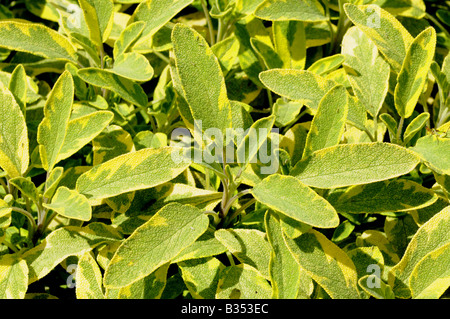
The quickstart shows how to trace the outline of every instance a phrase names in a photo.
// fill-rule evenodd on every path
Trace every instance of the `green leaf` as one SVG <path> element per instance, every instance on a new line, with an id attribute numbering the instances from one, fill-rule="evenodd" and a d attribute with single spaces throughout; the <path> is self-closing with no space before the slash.
<path id="1" fill-rule="evenodd" d="M 30 199 L 35 203 L 39 203 L 39 193 L 34 183 L 29 179 L 22 177 L 17 177 L 9 180 L 10 183 L 20 190 L 21 193 L 26 196 Z"/>
<path id="2" fill-rule="evenodd" d="M 143 82 L 149 81 L 153 77 L 154 71 L 147 58 L 139 53 L 134 52 L 130 53 L 124 53 L 119 56 L 114 62 L 114 66 L 111 71 L 120 76 L 131 80 Z"/>
<path id="3" fill-rule="evenodd" d="M 238 137 L 237 150 L 236 149 L 237 156 L 237 160 L 241 167 L 241 171 L 245 169 L 249 163 L 255 163 L 258 151 L 265 142 L 266 142 L 275 121 L 275 117 L 272 115 L 268 117 L 262 118 L 253 123 L 248 132 L 239 144 L 239 139 Z"/>
<path id="4" fill-rule="evenodd" d="M 365 292 L 371 296 L 377 299 L 395 299 L 394 292 L 393 294 L 392 288 L 383 281 L 381 279 L 377 279 L 376 283 L 380 283 L 379 284 L 378 288 L 376 284 L 372 283 L 375 279 L 371 278 L 376 275 L 366 275 L 362 277 L 361 277 L 358 282 L 359 286 L 362 287 Z"/>
<path id="5" fill-rule="evenodd" d="M 291 171 L 291 175 L 296 177 L 303 183 L 309 186 L 321 188 L 331 188 L 365 184 L 385 180 L 403 175 L 408 173 L 416 167 L 420 159 L 412 152 L 402 147 L 393 144 L 383 143 L 361 143 L 359 144 L 345 144 L 327 148 L 315 152 L 309 157 L 297 163 Z"/>
<path id="6" fill-rule="evenodd" d="M 270 299 L 273 290 L 267 281 L 257 270 L 250 266 L 245 264 L 239 264 L 241 265 L 227 267 L 220 272 L 219 280 L 217 290 L 215 297 L 217 299 Z"/>
<path id="7" fill-rule="evenodd" d="M 92 141 L 94 154 L 93 159 L 93 166 L 98 165 L 114 158 L 121 155 L 131 152 L 135 150 L 135 147 L 131 135 L 121 127 L 116 125 L 110 125 Z"/>
<path id="8" fill-rule="evenodd" d="M 113 55 L 116 60 L 121 54 L 126 52 L 135 42 L 142 33 L 146 24 L 145 22 L 141 21 L 136 22 L 132 23 L 125 28 L 121 33 L 118 39 L 114 43 Z"/>
<path id="9" fill-rule="evenodd" d="M 5 254 L 7 255 L 0 256 L 0 299 L 23 299 L 25 295 L 28 288 L 28 268 L 26 262 L 15 255 Z"/>
<path id="10" fill-rule="evenodd" d="M 226 267 L 216 258 L 211 257 L 209 258 L 203 258 L 181 262 L 178 265 L 181 271 L 183 280 L 191 295 L 196 299 L 214 299 L 216 292 L 219 279 L 219 273 Z"/>
<path id="11" fill-rule="evenodd" d="M 321 76 L 325 76 L 329 73 L 339 68 L 344 62 L 346 58 L 343 54 L 336 54 L 334 55 L 325 57 L 320 59 L 316 61 L 309 67 L 308 66 L 308 71 Z"/>
<path id="12" fill-rule="evenodd" d="M 146 22 L 145 27 L 137 41 L 132 47 L 132 51 L 142 53 L 147 53 L 152 51 L 151 40 L 155 33 L 175 16 L 180 11 L 193 2 L 193 0 L 147 0 L 140 3 L 134 12 L 130 20 L 131 22 L 142 21 Z"/>
<path id="13" fill-rule="evenodd" d="M 383 213 L 409 211 L 426 207 L 434 203 L 438 198 L 434 192 L 413 181 L 399 179 L 399 180 L 382 181 L 365 185 L 359 185 L 350 187 L 343 193 L 339 197 L 336 202 L 331 203 L 338 212 L 357 214 L 374 213 Z"/>
<path id="14" fill-rule="evenodd" d="M 317 111 L 312 121 L 310 129 L 308 133 L 304 150 L 303 155 L 304 158 L 321 149 L 337 145 L 340 141 L 345 127 L 348 111 L 348 103 L 347 92 L 344 87 L 339 85 L 340 86 L 336 86 L 326 93 L 324 97 L 320 101 Z"/>
<path id="15" fill-rule="evenodd" d="M 284 176 L 277 174 L 273 174 L 254 186 L 252 193 L 255 198 L 263 204 L 289 217 L 301 222 L 320 228 L 333 228 L 339 225 L 339 218 L 334 208 L 324 199 L 318 195 L 311 189 L 295 178 L 291 176 Z"/>
<path id="16" fill-rule="evenodd" d="M 8 86 L 11 93 L 12 93 L 24 116 L 26 119 L 26 112 L 27 92 L 28 82 L 26 73 L 24 68 L 22 64 L 18 64 L 12 73 L 10 81 Z"/>
<path id="17" fill-rule="evenodd" d="M 219 255 L 227 251 L 227 249 L 219 240 L 214 237 L 214 233 L 211 231 L 207 231 L 196 240 L 193 244 L 186 248 L 178 255 L 172 260 L 173 263 L 177 263 L 182 262 L 189 260 L 214 256 Z"/>
<path id="18" fill-rule="evenodd" d="M 65 217 L 78 220 L 89 221 L 92 216 L 92 210 L 90 205 L 86 197 L 74 190 L 71 190 L 63 186 L 58 188 L 50 204 L 43 204 L 44 208 L 50 209 Z"/>
<path id="19" fill-rule="evenodd" d="M 265 237 L 265 233 L 254 229 L 220 229 L 215 232 L 215 238 L 219 240 L 237 259 L 243 263 L 251 266 L 258 270 L 264 277 L 269 278 L 269 266 L 270 246 Z"/>
<path id="20" fill-rule="evenodd" d="M 426 8 L 425 4 L 423 0 L 378 0 L 377 3 L 392 14 L 394 15 L 398 15 L 406 17 L 411 17 L 415 19 L 421 19 L 425 16 L 426 12 Z"/>
<path id="21" fill-rule="evenodd" d="M 255 16 L 261 19 L 275 21 L 292 20 L 316 22 L 317 21 L 325 21 L 329 19 L 325 15 L 324 10 L 320 3 L 315 0 L 285 0 L 281 1 L 275 0 L 266 0 L 257 7 L 254 13 Z"/>
<path id="22" fill-rule="evenodd" d="M 283 127 L 293 123 L 296 119 L 300 112 L 304 104 L 300 103 L 291 101 L 286 102 L 284 99 L 280 98 L 273 104 L 273 109 L 272 111 L 275 116 L 275 125 L 279 127 Z"/>
<path id="23" fill-rule="evenodd" d="M 174 45 L 175 62 L 187 103 L 188 103 L 194 120 L 201 121 L 202 129 L 214 128 L 223 131 L 227 128 L 231 127 L 231 106 L 227 96 L 227 92 L 222 72 L 217 59 L 205 40 L 201 35 L 191 28 L 181 24 L 177 24 L 174 28 L 172 34 L 172 38 Z M 207 86 L 208 90 L 204 90 Z"/>
<path id="24" fill-rule="evenodd" d="M 302 103 L 315 110 L 317 109 L 320 101 L 327 92 L 337 84 L 333 81 L 327 80 L 309 71 L 297 70 L 274 69 L 260 73 L 259 77 L 262 83 L 273 92 L 282 96 Z"/>
<path id="25" fill-rule="evenodd" d="M 104 0 L 100 1 L 92 0 L 78 0 L 83 13 L 89 32 L 90 38 L 97 46 L 101 46 L 103 42 L 106 42 L 111 32 L 113 26 L 113 22 L 114 4 L 112 0 Z"/>
<path id="26" fill-rule="evenodd" d="M 429 167 L 436 172 L 440 174 L 450 175 L 450 158 L 444 154 L 450 154 L 450 139 L 446 138 L 441 138 L 435 135 L 428 135 L 418 139 L 415 146 L 409 149 L 418 154 L 425 163 Z"/>
<path id="27" fill-rule="evenodd" d="M 450 244 L 447 244 L 429 253 L 418 262 L 411 274 L 409 285 L 411 288 L 412 297 L 416 299 L 439 299 L 442 294 L 447 290 L 450 285 L 450 270 L 448 266 L 450 263 Z"/>
<path id="28" fill-rule="evenodd" d="M 132 234 L 124 242 L 118 249 L 108 266 L 105 274 L 104 281 L 105 286 L 111 288 L 117 288 L 126 286 L 150 274 L 159 267 L 175 258 L 181 251 L 195 242 L 197 238 L 205 232 L 209 224 L 209 218 L 200 210 L 192 206 L 177 204 L 169 204 L 163 208 Z"/>
<path id="29" fill-rule="evenodd" d="M 248 15 L 252 14 L 256 9 L 258 5 L 262 3 L 265 0 L 237 0 L 236 3 L 236 10 L 240 13 L 247 16 Z"/>
<path id="30" fill-rule="evenodd" d="M 417 36 L 409 47 L 399 75 L 397 79 L 397 83 L 394 96 L 396 109 L 401 117 L 408 118 L 412 115 L 418 100 L 423 91 L 423 87 L 427 81 L 429 68 L 434 57 L 436 44 L 436 31 L 431 26 Z"/>
<path id="31" fill-rule="evenodd" d="M 22 51 L 47 58 L 52 59 L 61 59 L 76 62 L 77 60 L 76 50 L 67 38 L 52 29 L 41 24 L 33 23 L 26 23 L 15 21 L 0 21 L 0 47 L 4 47 L 13 50 Z"/>
<path id="32" fill-rule="evenodd" d="M 112 120 L 114 116 L 112 112 L 108 111 L 98 111 L 69 121 L 67 127 L 67 132 L 62 146 L 58 154 L 57 161 L 58 162 L 71 156 L 80 150 L 84 146 L 90 142 L 104 130 Z"/>
<path id="33" fill-rule="evenodd" d="M 388 91 L 390 71 L 389 65 L 378 52 L 377 48 L 371 39 L 357 27 L 353 27 L 348 30 L 343 39 L 342 46 L 342 53 L 345 57 L 345 69 L 355 94 L 368 111 L 373 117 L 378 115 Z"/>
<path id="34" fill-rule="evenodd" d="M 160 299 L 163 292 L 167 282 L 167 274 L 170 263 L 166 263 L 153 272 L 149 275 L 144 278 L 137 281 L 127 286 L 120 288 L 118 294 L 118 299 Z"/>
<path id="35" fill-rule="evenodd" d="M 265 42 L 256 38 L 251 38 L 250 41 L 253 49 L 264 62 L 264 63 L 268 69 L 279 68 L 283 67 L 283 62 L 278 54 L 271 45 L 266 44 Z"/>
<path id="36" fill-rule="evenodd" d="M 143 149 L 139 151 L 122 155 L 96 166 L 79 177 L 77 181 L 77 190 L 84 195 L 90 200 L 97 200 L 115 196 L 119 194 L 136 190 L 150 188 L 169 181 L 179 175 L 188 167 L 190 163 L 185 161 L 180 157 L 178 149 L 167 147 L 156 149 Z"/>
<path id="37" fill-rule="evenodd" d="M 268 45 L 271 45 L 271 38 L 262 21 L 252 16 L 247 16 L 246 18 L 242 19 L 235 24 L 235 33 L 240 45 L 238 58 L 240 67 L 245 73 L 251 81 L 259 87 L 261 84 L 258 77 L 259 73 L 263 71 L 264 66 L 251 46 L 251 38 L 256 38 L 264 42 Z"/>
<path id="38" fill-rule="evenodd" d="M 145 92 L 140 85 L 132 81 L 114 73 L 110 70 L 94 68 L 86 68 L 78 70 L 78 76 L 86 82 L 92 85 L 113 91 L 126 101 L 141 107 L 146 107 L 148 102 L 148 98 Z"/>
<path id="39" fill-rule="evenodd" d="M 211 48 L 214 54 L 218 59 L 224 74 L 225 75 L 230 71 L 234 64 L 237 56 L 239 52 L 239 42 L 235 36 L 231 36 L 213 45 Z"/>
<path id="40" fill-rule="evenodd" d="M 79 227 L 71 226 L 60 228 L 52 232 L 38 245 L 24 253 L 21 257 L 27 262 L 29 269 L 29 284 L 46 276 L 51 270 L 68 257 L 83 254 L 90 251 L 101 244 L 119 241 L 123 236 L 110 226 L 100 223 L 91 223 L 84 227 Z"/>
<path id="41" fill-rule="evenodd" d="M 399 263 L 394 266 L 389 274 L 389 284 L 393 289 L 396 297 L 405 298 L 409 298 L 411 295 L 409 284 L 413 271 L 419 264 L 429 253 L 438 249 L 450 243 L 450 236 L 447 235 L 450 233 L 450 206 L 447 206 L 421 226 L 410 241 L 404 254 Z M 430 261 L 424 260 L 427 264 Z"/>
<path id="42" fill-rule="evenodd" d="M 49 175 L 46 179 L 45 184 L 45 188 L 44 197 L 51 198 L 54 194 L 63 176 L 64 169 L 61 167 L 55 167 L 49 174 Z"/>
<path id="43" fill-rule="evenodd" d="M 37 139 L 39 146 L 40 157 L 42 162 L 43 168 L 48 171 L 51 171 L 58 162 L 59 153 L 63 146 L 71 113 L 74 94 L 74 86 L 72 77 L 69 71 L 65 71 L 58 79 L 53 88 L 44 106 L 44 118 L 41 122 L 38 128 Z"/>
<path id="44" fill-rule="evenodd" d="M 3 114 L 0 118 L 0 166 L 10 178 L 18 177 L 24 174 L 28 168 L 29 162 L 28 132 L 23 113 L 21 111 L 20 107 L 15 101 L 13 94 L 2 84 L 0 84 L 0 114 Z"/>
<path id="45" fill-rule="evenodd" d="M 420 114 L 412 120 L 405 130 L 404 134 L 404 138 L 403 138 L 405 145 L 409 143 L 415 135 L 423 129 L 427 123 L 431 115 L 427 112 L 425 112 Z"/>
<path id="46" fill-rule="evenodd" d="M 279 217 L 275 214 L 268 212 L 265 216 L 265 228 L 266 226 L 268 240 L 272 248 L 269 269 L 270 277 L 273 289 L 272 294 L 272 298 L 281 299 L 295 299 L 302 293 L 307 295 L 307 293 L 298 287 L 309 289 L 306 287 L 313 285 L 311 278 L 305 277 L 302 270 L 292 255 L 285 243 L 283 237 L 282 229 L 280 223 Z"/>
<path id="47" fill-rule="evenodd" d="M 306 57 L 306 37 L 304 23 L 300 21 L 274 21 L 272 26 L 275 49 L 283 63 L 282 68 L 291 69 L 302 69 L 305 67 Z"/>
<path id="48" fill-rule="evenodd" d="M 86 252 L 88 253 L 83 254 L 79 260 L 77 265 L 75 278 L 76 286 L 76 295 L 77 299 L 104 299 L 102 287 L 102 275 L 99 267 L 97 263 L 90 252 Z"/>
<path id="49" fill-rule="evenodd" d="M 413 42 L 413 38 L 410 34 L 397 19 L 385 10 L 376 5 L 366 5 L 356 6 L 349 3 L 344 5 L 345 12 L 351 21 L 372 40 L 392 67 L 395 72 L 399 73 L 404 60 L 409 46 Z"/>
<path id="50" fill-rule="evenodd" d="M 308 274 L 315 281 L 333 298 L 338 299 L 360 299 L 357 283 L 357 275 L 355 265 L 349 257 L 344 251 L 329 240 L 321 233 L 312 229 L 308 232 L 294 239 L 290 239 L 284 235 L 284 239 L 297 262 Z"/>

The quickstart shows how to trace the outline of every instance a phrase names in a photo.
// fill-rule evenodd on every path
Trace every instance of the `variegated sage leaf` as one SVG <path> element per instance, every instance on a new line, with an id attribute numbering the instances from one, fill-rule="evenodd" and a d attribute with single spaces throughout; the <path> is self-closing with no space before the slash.
<path id="1" fill-rule="evenodd" d="M 435 53 L 436 41 L 436 31 L 431 26 L 418 35 L 409 47 L 397 80 L 397 84 L 395 88 L 395 94 L 394 96 L 396 109 L 399 115 L 404 118 L 409 118 L 412 114 L 419 98 L 422 93 L 423 89 L 428 77 L 428 72 Z"/>
<path id="2" fill-rule="evenodd" d="M 345 192 L 341 194 L 337 201 L 331 203 L 338 212 L 357 214 L 374 213 L 382 213 L 408 211 L 419 209 L 432 205 L 439 197 L 432 191 L 415 182 L 404 179 L 397 180 L 384 181 L 363 185 L 359 185 L 348 188 Z"/>
<path id="3" fill-rule="evenodd" d="M 348 3 L 344 5 L 345 12 L 351 21 L 372 40 L 389 63 L 395 72 L 399 73 L 404 60 L 409 46 L 413 42 L 413 38 L 403 25 L 391 14 L 377 5 L 362 5 L 358 6 Z"/>
<path id="4" fill-rule="evenodd" d="M 339 218 L 334 208 L 324 199 L 297 179 L 291 176 L 284 176 L 277 174 L 273 174 L 254 186 L 252 190 L 252 194 L 258 201 L 282 214 L 301 222 L 320 228 L 335 228 L 339 223 Z"/>
<path id="5" fill-rule="evenodd" d="M 214 55 L 211 49 L 204 38 L 197 32 L 191 28 L 181 24 L 177 24 L 174 28 L 172 34 L 172 38 L 174 45 L 175 62 L 178 73 L 185 96 L 187 102 L 192 113 L 194 120 L 201 121 L 203 131 L 209 128 L 214 129 L 218 129 L 223 132 L 232 125 L 231 120 L 231 106 L 227 96 L 227 92 L 224 79 L 218 59 Z M 208 86 L 208 90 L 204 89 Z"/>
<path id="6" fill-rule="evenodd" d="M 26 125 L 24 116 L 19 106 L 16 102 L 12 93 L 0 82 L 0 166 L 10 178 L 18 177 L 24 174 L 28 168 L 29 162 L 28 130 Z"/>
<path id="7" fill-rule="evenodd" d="M 408 173 L 414 169 L 420 161 L 419 157 L 411 151 L 399 146 L 391 144 L 379 142 L 375 143 L 344 144 L 331 147 L 314 152 L 310 157 L 298 162 L 292 170 L 290 175 L 294 176 L 306 185 L 321 188 L 331 188 L 365 184 L 385 180 L 403 175 Z"/>
<path id="8" fill-rule="evenodd" d="M 348 95 L 346 89 L 342 86 L 336 86 L 326 93 L 324 97 L 320 101 L 317 111 L 311 123 L 311 126 L 307 136 L 306 142 L 303 154 L 303 159 L 309 156 L 314 152 L 324 148 L 330 147 L 339 144 L 343 134 L 348 114 Z"/>
<path id="9" fill-rule="evenodd" d="M 69 218 L 86 221 L 90 220 L 92 216 L 92 210 L 90 205 L 86 197 L 79 193 L 75 190 L 71 190 L 66 187 L 62 186 L 57 189 L 54 195 L 50 204 L 43 203 L 43 206 L 48 209 L 50 209 L 63 216 Z"/>
<path id="10" fill-rule="evenodd" d="M 302 103 L 315 110 L 317 109 L 320 101 L 327 92 L 337 84 L 334 81 L 328 80 L 320 76 L 309 71 L 284 69 L 273 69 L 259 73 L 259 77 L 262 83 L 273 92 L 282 96 Z"/>
<path id="11" fill-rule="evenodd" d="M 284 235 L 284 238 L 292 254 L 301 268 L 305 270 L 331 297 L 336 299 L 343 298 L 357 299 L 361 298 L 358 288 L 356 267 L 353 262 L 347 254 L 340 248 L 329 240 L 321 233 L 312 229 L 308 232 L 301 235 L 295 239 L 291 239 Z"/>
<path id="12" fill-rule="evenodd" d="M 7 254 L 0 256 L 0 299 L 23 299 L 25 295 L 28 288 L 28 272 L 29 272 L 26 261 L 22 259 L 15 254 L 11 255 Z"/>
<path id="13" fill-rule="evenodd" d="M 378 52 L 377 48 L 371 39 L 357 27 L 353 27 L 348 30 L 343 39 L 342 46 L 342 53 L 345 57 L 345 67 L 349 80 L 356 95 L 369 113 L 373 116 L 377 116 L 387 94 L 388 90 L 390 71 L 389 65 Z"/>
<path id="14" fill-rule="evenodd" d="M 24 253 L 21 257 L 28 263 L 29 273 L 29 284 L 46 276 L 51 270 L 68 257 L 82 254 L 87 252 L 102 244 L 120 241 L 123 237 L 118 231 L 111 226 L 96 222 L 93 222 L 84 227 L 69 226 L 60 228 L 52 232 L 38 245 Z"/>
<path id="15" fill-rule="evenodd" d="M 104 283 L 106 287 L 113 288 L 118 288 L 126 286 L 141 279 L 150 274 L 158 268 L 175 258 L 181 251 L 192 244 L 206 231 L 209 224 L 209 219 L 202 211 L 192 206 L 173 203 L 166 206 L 159 211 L 143 225 L 137 228 L 135 232 L 128 237 L 118 249 L 108 266 L 104 278 Z"/>
<path id="16" fill-rule="evenodd" d="M 15 21 L 0 21 L 0 46 L 12 50 L 22 51 L 40 56 L 45 58 L 54 59 L 61 59 L 69 61 L 76 62 L 77 60 L 76 50 L 68 39 L 56 31 L 44 25 L 35 23 L 27 23 Z"/>
<path id="17" fill-rule="evenodd" d="M 76 287 L 76 293 L 77 299 L 104 299 L 104 296 L 102 288 L 102 275 L 99 267 L 91 252 L 85 252 L 78 261 L 75 277 Z"/>
<path id="18" fill-rule="evenodd" d="M 326 21 L 327 18 L 321 5 L 318 0 L 285 0 L 281 1 L 277 0 L 264 0 L 256 9 L 254 13 L 255 16 L 261 19 L 275 21 L 279 21 L 292 20 L 313 22 L 320 21 Z"/>
<path id="19" fill-rule="evenodd" d="M 193 2 L 193 0 L 145 0 L 140 3 L 134 12 L 130 20 L 131 22 L 142 21 L 146 23 L 146 24 L 140 36 L 132 46 L 132 51 L 142 53 L 147 53 L 152 51 L 152 38 L 155 33 L 175 16 L 180 11 Z"/>
<path id="20" fill-rule="evenodd" d="M 163 148 L 153 149 L 148 148 L 119 156 L 96 166 L 79 177 L 77 181 L 76 187 L 78 191 L 92 201 L 115 196 L 124 193 L 136 190 L 150 188 L 161 184 L 171 180 L 180 174 L 189 166 L 190 162 L 180 157 L 178 148 L 164 147 Z"/>
<path id="21" fill-rule="evenodd" d="M 44 168 L 48 171 L 51 171 L 58 162 L 58 156 L 64 144 L 66 134 L 72 108 L 74 93 L 74 86 L 73 79 L 69 71 L 65 71 L 58 79 L 53 88 L 48 99 L 45 104 L 44 109 L 44 118 L 41 122 L 38 128 L 37 139 L 39 146 L 40 157 Z"/>
<path id="22" fill-rule="evenodd" d="M 447 244 L 429 253 L 423 258 L 419 262 L 414 269 L 411 275 L 409 283 L 411 290 L 412 297 L 415 299 L 438 299 L 447 290 L 450 285 L 450 269 L 448 266 L 450 263 L 450 243 Z"/>
<path id="23" fill-rule="evenodd" d="M 126 101 L 141 107 L 146 107 L 148 102 L 148 98 L 145 92 L 140 85 L 128 79 L 118 75 L 111 70 L 95 68 L 88 68 L 80 69 L 78 72 L 79 77 L 89 84 L 113 91 Z"/>
<path id="24" fill-rule="evenodd" d="M 450 206 L 447 206 L 442 210 L 431 218 L 424 224 L 419 229 L 415 234 L 409 243 L 403 256 L 399 263 L 392 268 L 389 274 L 389 284 L 393 289 L 396 297 L 403 298 L 407 298 L 411 297 L 411 288 L 409 285 L 412 275 L 415 269 L 424 258 L 430 253 L 450 243 Z M 440 256 L 436 253 L 436 257 Z M 430 261 L 423 261 L 427 263 Z"/>

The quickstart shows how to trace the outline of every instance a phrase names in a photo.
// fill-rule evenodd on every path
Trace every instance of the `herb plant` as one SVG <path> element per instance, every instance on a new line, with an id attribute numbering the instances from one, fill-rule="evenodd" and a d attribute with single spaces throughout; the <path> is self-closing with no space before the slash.
<path id="1" fill-rule="evenodd" d="M 64 0 L 21 0 L 0 2 L 0 298 L 301 298 L 448 298 L 450 278 L 450 5 L 448 1 L 396 0 Z"/>

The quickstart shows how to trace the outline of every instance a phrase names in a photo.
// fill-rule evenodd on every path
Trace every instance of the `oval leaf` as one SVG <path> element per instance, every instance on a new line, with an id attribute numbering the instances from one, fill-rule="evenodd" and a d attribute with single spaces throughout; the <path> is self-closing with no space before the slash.
<path id="1" fill-rule="evenodd" d="M 105 286 L 111 288 L 117 288 L 126 286 L 150 274 L 165 263 L 169 262 L 183 250 L 195 242 L 197 238 L 205 232 L 209 224 L 209 219 L 202 211 L 192 206 L 177 204 L 169 204 L 163 208 L 125 240 L 123 244 L 119 247 L 107 268 L 104 279 Z"/>
<path id="2" fill-rule="evenodd" d="M 84 195 L 90 200 L 97 200 L 115 196 L 119 194 L 136 190 L 150 188 L 166 182 L 174 178 L 183 172 L 188 167 L 190 163 L 180 159 L 178 150 L 170 147 L 155 149 L 143 149 L 139 151 L 122 155 L 106 162 L 96 166 L 79 177 L 76 188 L 80 193 Z"/>
<path id="3" fill-rule="evenodd" d="M 433 27 L 429 27 L 418 35 L 411 44 L 408 50 L 400 72 L 398 77 L 394 95 L 396 109 L 401 117 L 408 118 L 412 115 L 418 100 L 423 91 L 423 87 L 428 78 L 428 72 L 435 53 L 436 41 L 436 32 Z"/>
<path id="4" fill-rule="evenodd" d="M 284 238 L 291 252 L 298 263 L 332 298 L 338 299 L 342 298 L 347 299 L 360 299 L 357 283 L 357 272 L 354 264 L 347 254 L 318 231 L 312 230 L 294 239 L 290 239 L 284 235 Z"/>
<path id="5" fill-rule="evenodd" d="M 300 102 L 315 110 L 317 109 L 320 101 L 329 90 L 337 84 L 333 81 L 327 80 L 320 76 L 309 71 L 297 70 L 273 69 L 259 73 L 259 77 L 262 83 L 273 92 L 284 97 Z"/>
<path id="6" fill-rule="evenodd" d="M 381 213 L 409 211 L 426 207 L 433 204 L 439 197 L 433 191 L 426 188 L 421 185 L 409 180 L 392 180 L 373 183 L 365 185 L 359 185 L 348 188 L 337 200 L 333 205 L 338 212 L 357 214 L 374 213 Z"/>
<path id="7" fill-rule="evenodd" d="M 88 221 L 92 218 L 92 210 L 90 205 L 86 197 L 78 193 L 77 191 L 68 189 L 67 187 L 59 187 L 54 195 L 50 204 L 43 204 L 44 208 L 50 209 L 65 217 L 79 220 Z"/>
<path id="8" fill-rule="evenodd" d="M 402 147 L 396 145 L 385 143 L 361 143 L 359 144 L 345 144 L 327 148 L 316 152 L 310 157 L 298 162 L 292 170 L 291 175 L 297 177 L 300 181 L 309 186 L 321 188 L 331 188 L 365 184 L 385 180 L 403 175 L 408 173 L 416 167 L 420 160 L 414 153 Z"/>
<path id="9" fill-rule="evenodd" d="M 61 59 L 76 62 L 77 60 L 76 50 L 67 38 L 54 30 L 41 24 L 33 23 L 26 23 L 14 21 L 0 21 L 0 46 L 13 50 L 28 52 L 45 58 L 54 59 Z"/>
<path id="10" fill-rule="evenodd" d="M 62 148 L 64 143 L 71 112 L 74 94 L 74 85 L 72 77 L 69 71 L 65 71 L 57 80 L 44 107 L 44 118 L 38 128 L 37 140 L 39 144 L 39 148 L 40 156 L 44 169 L 50 172 L 58 161 L 58 155 Z"/>
<path id="11" fill-rule="evenodd" d="M 219 62 L 208 45 L 205 39 L 196 31 L 182 24 L 178 24 L 173 28 L 172 37 L 174 47 L 175 61 L 182 87 L 184 91 L 186 100 L 191 110 L 194 120 L 201 121 L 201 125 L 203 129 L 214 128 L 220 129 L 223 133 L 226 128 L 231 127 L 231 106 L 227 96 L 227 92 L 224 79 Z"/>
<path id="12" fill-rule="evenodd" d="M 29 164 L 29 155 L 28 132 L 24 116 L 19 106 L 16 102 L 11 92 L 0 82 L 0 166 L 10 178 L 18 177 L 25 173 Z"/>
<path id="13" fill-rule="evenodd" d="M 254 15 L 259 18 L 264 20 L 279 21 L 287 20 L 310 21 L 308 22 L 324 21 L 328 20 L 324 13 L 324 9 L 318 1 L 314 0 L 285 0 L 281 1 L 277 0 L 266 0 L 256 8 Z"/>
<path id="14" fill-rule="evenodd" d="M 311 189 L 295 178 L 290 176 L 283 176 L 278 174 L 274 174 L 264 179 L 253 188 L 252 193 L 255 198 L 263 204 L 289 217 L 299 221 L 316 227 L 325 228 L 333 228 L 339 225 L 339 218 L 334 208 L 324 199 L 318 195 Z"/>
<path id="15" fill-rule="evenodd" d="M 424 224 L 419 229 L 415 234 L 409 243 L 403 256 L 399 263 L 394 266 L 389 274 L 389 284 L 393 289 L 396 297 L 405 298 L 409 298 L 411 294 L 409 283 L 412 274 L 415 268 L 423 258 L 425 258 L 427 254 L 440 248 L 450 243 L 450 206 L 449 205 L 431 218 Z"/>

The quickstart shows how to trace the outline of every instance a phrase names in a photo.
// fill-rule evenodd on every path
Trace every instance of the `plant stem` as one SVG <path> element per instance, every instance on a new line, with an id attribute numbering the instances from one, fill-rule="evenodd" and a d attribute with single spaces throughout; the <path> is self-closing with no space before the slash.
<path id="1" fill-rule="evenodd" d="M 231 265 L 234 266 L 235 266 L 235 264 L 232 254 L 228 251 L 226 251 L 226 254 Z"/>
<path id="2" fill-rule="evenodd" d="M 25 216 L 29 221 L 29 238 L 32 238 L 36 229 L 37 229 L 37 226 L 33 216 L 27 211 L 23 209 L 16 207 L 11 207 L 12 211 L 18 212 L 19 213 Z"/>
<path id="3" fill-rule="evenodd" d="M 248 201 L 248 202 L 243 205 L 232 214 L 228 219 L 226 226 L 230 223 L 243 211 L 250 206 L 256 202 L 256 199 L 253 198 Z"/>
<path id="4" fill-rule="evenodd" d="M 374 132 L 373 139 L 374 137 L 374 142 L 377 142 L 378 140 L 378 115 L 377 113 L 375 117 L 374 115 L 373 121 L 374 127 Z"/>
<path id="5" fill-rule="evenodd" d="M 6 193 L 8 192 L 8 188 L 4 180 L 2 179 L 4 178 L 0 178 L 0 184 L 4 189 Z"/>
<path id="6" fill-rule="evenodd" d="M 205 0 L 201 0 L 202 9 L 203 9 L 206 21 L 208 26 L 210 39 L 210 44 L 211 46 L 215 44 L 214 37 L 212 22 L 209 14 Z"/>
<path id="7" fill-rule="evenodd" d="M 170 59 L 163 54 L 157 51 L 153 50 L 152 53 L 154 54 L 162 60 L 168 64 L 170 64 Z"/>
<path id="8" fill-rule="evenodd" d="M 400 119 L 399 124 L 397 129 L 396 142 L 397 144 L 401 144 L 401 135 L 403 128 L 405 118 L 402 116 Z"/>
<path id="9" fill-rule="evenodd" d="M 234 196 L 229 199 L 224 209 L 225 211 L 225 217 L 234 202 L 241 197 L 246 195 L 249 194 L 250 194 L 251 190 L 249 189 L 247 189 L 240 192 Z"/>
<path id="10" fill-rule="evenodd" d="M 450 38 L 450 33 L 448 31 L 438 20 L 428 13 L 426 13 L 426 18 L 430 20 L 431 21 L 442 30 L 445 34 L 447 38 Z"/>

